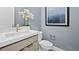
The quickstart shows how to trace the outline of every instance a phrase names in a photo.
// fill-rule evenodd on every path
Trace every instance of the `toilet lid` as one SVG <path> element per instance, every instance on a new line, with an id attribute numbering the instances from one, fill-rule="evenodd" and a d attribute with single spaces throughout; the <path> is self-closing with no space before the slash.
<path id="1" fill-rule="evenodd" d="M 45 46 L 49 47 L 53 45 L 52 43 L 46 40 L 43 40 L 38 43 L 42 46 Z"/>

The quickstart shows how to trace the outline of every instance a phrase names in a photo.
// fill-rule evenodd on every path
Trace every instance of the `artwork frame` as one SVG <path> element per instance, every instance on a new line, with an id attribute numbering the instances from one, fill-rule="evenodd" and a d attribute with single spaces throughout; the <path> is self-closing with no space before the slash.
<path id="1" fill-rule="evenodd" d="M 46 24 L 46 26 L 67 26 L 68 27 L 69 26 L 69 7 L 45 7 L 45 24 Z M 60 13 L 58 14 L 59 16 L 57 16 L 57 12 Z M 59 10 L 62 12 L 59 12 Z M 55 10 L 53 10 L 54 8 Z M 55 12 L 55 10 L 57 11 Z M 56 15 L 55 17 L 54 15 Z M 49 9 L 49 8 L 51 8 Z M 62 16 L 61 15 L 62 14 Z M 57 10 L 58 10 L 58 11 Z M 61 11 L 62 10 L 62 11 Z M 55 13 L 56 13 L 56 14 Z M 51 17 L 52 17 L 52 18 Z"/>

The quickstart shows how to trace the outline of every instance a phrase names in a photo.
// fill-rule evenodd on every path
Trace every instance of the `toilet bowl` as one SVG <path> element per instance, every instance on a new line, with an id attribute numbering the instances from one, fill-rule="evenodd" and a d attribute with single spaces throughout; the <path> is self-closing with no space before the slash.
<path id="1" fill-rule="evenodd" d="M 47 40 L 41 40 L 39 43 L 41 51 L 42 50 L 43 50 L 47 51 L 51 49 L 52 49 L 53 45 L 52 43 Z"/>
<path id="2" fill-rule="evenodd" d="M 47 51 L 51 49 L 52 49 L 53 45 L 54 44 L 47 40 L 42 40 L 42 32 L 39 32 L 38 38 L 39 46 L 40 50 Z"/>

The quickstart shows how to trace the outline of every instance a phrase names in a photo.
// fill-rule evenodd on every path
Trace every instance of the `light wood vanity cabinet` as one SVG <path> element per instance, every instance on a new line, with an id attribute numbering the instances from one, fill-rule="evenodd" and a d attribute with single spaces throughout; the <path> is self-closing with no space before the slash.
<path id="1" fill-rule="evenodd" d="M 17 42 L 11 44 L 4 47 L 0 48 L 0 51 L 35 51 L 39 50 L 38 41 L 37 42 L 38 38 L 38 35 L 36 35 L 31 37 L 30 37 Z"/>
<path id="2" fill-rule="evenodd" d="M 38 43 L 36 40 L 34 43 L 24 48 L 22 51 L 38 51 L 39 50 Z"/>

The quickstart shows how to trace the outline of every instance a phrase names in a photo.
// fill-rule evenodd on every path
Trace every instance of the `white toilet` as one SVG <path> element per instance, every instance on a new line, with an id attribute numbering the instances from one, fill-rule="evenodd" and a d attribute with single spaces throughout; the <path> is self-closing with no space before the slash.
<path id="1" fill-rule="evenodd" d="M 47 51 L 51 49 L 52 49 L 53 45 L 53 43 L 52 43 L 47 40 L 42 40 L 42 32 L 39 32 L 38 38 L 39 46 L 39 50 L 43 51 Z"/>

